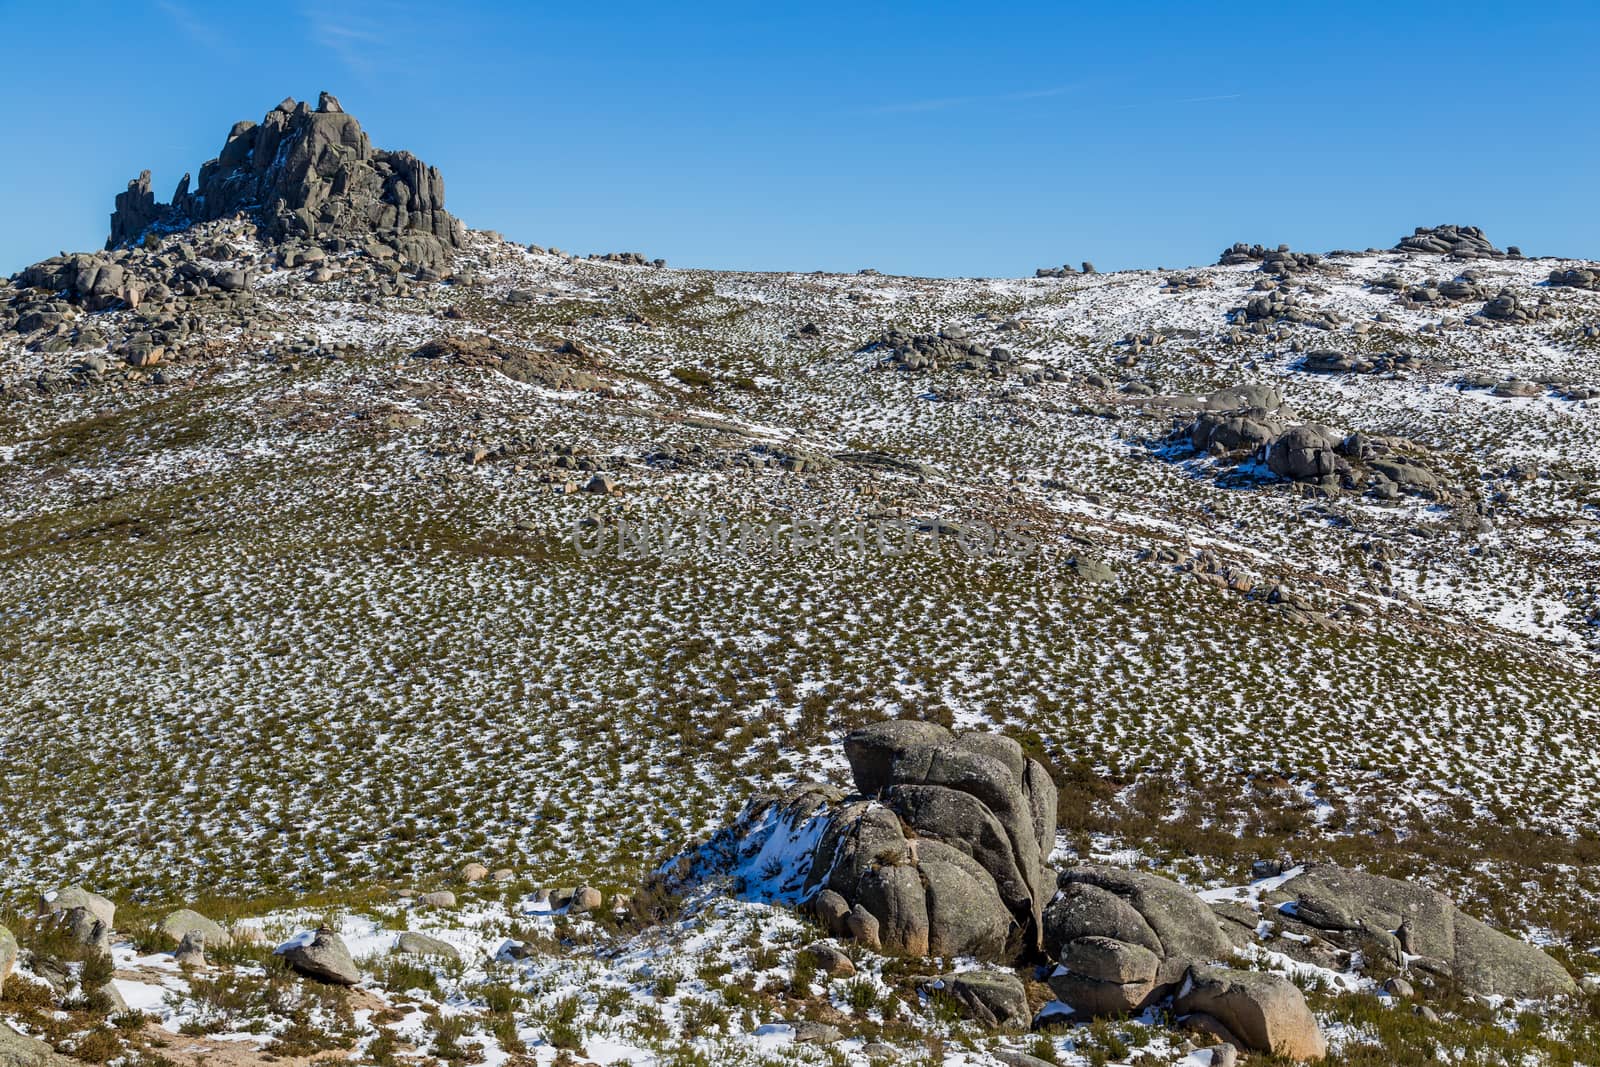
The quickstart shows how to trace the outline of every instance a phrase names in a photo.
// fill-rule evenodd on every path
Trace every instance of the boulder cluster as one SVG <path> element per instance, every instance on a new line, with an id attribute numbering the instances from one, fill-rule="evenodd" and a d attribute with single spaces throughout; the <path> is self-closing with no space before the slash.
<path id="1" fill-rule="evenodd" d="M 1244 386 L 1217 391 L 1204 399 L 1203 408 L 1178 434 L 1180 444 L 1235 465 L 1254 460 L 1276 477 L 1307 484 L 1328 495 L 1357 490 L 1381 500 L 1394 500 L 1407 493 L 1438 500 L 1448 499 L 1448 489 L 1436 473 L 1418 461 L 1412 446 L 1402 439 L 1359 433 L 1344 433 L 1318 423 L 1296 421 L 1278 389 L 1267 386 Z M 1311 353 L 1319 366 L 1357 362 L 1340 352 Z"/>
<path id="2" fill-rule="evenodd" d="M 1451 306 L 1462 302 L 1486 299 L 1490 294 L 1483 284 L 1482 275 L 1476 270 L 1468 269 L 1449 279 L 1412 283 L 1391 272 L 1370 282 L 1371 289 L 1394 293 L 1397 303 L 1409 309 L 1428 307 Z"/>
<path id="3" fill-rule="evenodd" d="M 1495 247 L 1477 226 L 1440 225 L 1433 227 L 1417 227 L 1413 234 L 1400 239 L 1394 250 L 1450 255 L 1459 258 L 1521 258 L 1521 250 L 1513 245 L 1503 251 Z"/>
<path id="4" fill-rule="evenodd" d="M 181 179 L 170 203 L 157 203 L 151 191 L 149 171 L 143 173 L 117 198 L 107 250 L 140 241 L 147 232 L 180 229 L 193 224 L 240 215 L 249 216 L 268 240 L 345 238 L 363 246 L 372 241 L 387 243 L 402 260 L 440 270 L 465 239 L 465 227 L 444 209 L 444 184 L 439 172 L 409 153 L 374 149 L 355 117 L 344 112 L 335 97 L 323 92 L 314 111 L 308 103 L 287 98 L 257 123 L 245 121 L 234 124 L 218 157 L 203 165 L 192 192 L 188 173 Z"/>
<path id="5" fill-rule="evenodd" d="M 1329 330 L 1336 329 L 1344 320 L 1336 311 L 1306 305 L 1296 296 L 1282 289 L 1274 288 L 1249 298 L 1245 305 L 1233 312 L 1233 321 L 1237 323 L 1257 323 L 1286 322 Z"/>
<path id="6" fill-rule="evenodd" d="M 1354 373 L 1359 374 L 1383 374 L 1416 369 L 1424 365 L 1425 359 L 1415 353 L 1390 351 L 1374 354 L 1353 353 L 1335 350 L 1318 350 L 1305 353 L 1300 362 L 1300 369 L 1311 373 L 1326 374 Z"/>
<path id="7" fill-rule="evenodd" d="M 1016 355 L 1007 347 L 986 345 L 970 336 L 967 331 L 959 327 L 947 327 L 935 333 L 912 333 L 894 328 L 860 347 L 859 352 L 880 354 L 880 364 L 907 371 L 951 369 L 962 370 L 979 370 L 998 373 L 1002 367 L 1016 362 Z"/>
<path id="8" fill-rule="evenodd" d="M 1059 278 L 1072 276 L 1080 273 L 1090 275 L 1097 273 L 1095 266 L 1090 261 L 1082 261 L 1081 270 L 1068 264 L 1064 264 L 1058 267 L 1040 267 L 1035 270 L 1035 278 Z"/>
<path id="9" fill-rule="evenodd" d="M 1313 270 L 1321 264 L 1322 257 L 1314 253 L 1293 252 L 1286 243 L 1270 250 L 1259 244 L 1253 245 L 1239 242 L 1224 250 L 1217 261 L 1218 266 L 1234 266 L 1258 263 L 1263 272 L 1282 275 Z"/>
<path id="10" fill-rule="evenodd" d="M 845 747 L 858 795 L 845 801 L 833 814 L 816 848 L 807 883 L 817 916 L 836 935 L 853 937 L 878 950 L 907 955 L 973 956 L 993 960 L 1014 956 L 1022 945 L 1040 946 L 1042 908 L 1055 887 L 1048 865 L 1056 830 L 1056 788 L 1048 772 L 1012 739 L 985 733 L 954 733 L 934 723 L 894 720 L 855 731 L 846 738 Z"/>
<path id="11" fill-rule="evenodd" d="M 1572 268 L 1552 270 L 1548 278 L 1548 285 L 1555 287 L 1569 287 L 1593 291 L 1600 291 L 1600 271 L 1585 267 L 1576 267 Z"/>
<path id="12" fill-rule="evenodd" d="M 1530 306 L 1524 303 L 1517 293 L 1509 288 L 1502 288 L 1496 296 L 1489 300 L 1477 314 L 1479 318 L 1518 324 L 1530 322 L 1540 317 L 1544 312 L 1544 304 Z"/>

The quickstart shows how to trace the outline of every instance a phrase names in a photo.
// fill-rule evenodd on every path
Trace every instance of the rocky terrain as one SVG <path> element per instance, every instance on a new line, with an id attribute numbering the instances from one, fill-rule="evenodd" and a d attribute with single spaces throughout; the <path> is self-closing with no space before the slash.
<path id="1" fill-rule="evenodd" d="M 1348 1063 L 1597 1061 L 1600 632 L 1600 265 L 1503 250 L 1473 226 L 1427 226 L 1376 249 L 1309 252 L 1242 242 L 1183 272 L 1045 268 L 1017 280 L 739 273 L 679 268 L 637 251 L 582 256 L 468 229 L 446 211 L 440 174 L 409 154 L 379 150 L 326 93 L 234 126 L 217 157 L 160 204 L 145 173 L 117 197 L 106 249 L 44 260 L 0 283 L 0 846 L 3 1018 L 80 1061 L 633 1062 L 1215 1063 L 1271 1051 Z M 0 1056 L 49 1058 L 0 1026 Z M 159 929 L 180 908 L 223 923 L 188 929 Z"/>

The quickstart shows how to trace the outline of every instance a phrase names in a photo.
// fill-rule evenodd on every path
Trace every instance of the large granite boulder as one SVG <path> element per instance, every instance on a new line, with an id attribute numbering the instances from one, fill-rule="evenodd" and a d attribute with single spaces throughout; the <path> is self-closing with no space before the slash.
<path id="1" fill-rule="evenodd" d="M 1283 433 L 1283 423 L 1275 418 L 1265 408 L 1247 408 L 1233 411 L 1207 411 L 1200 413 L 1187 429 L 1188 441 L 1196 451 L 1217 454 L 1252 452 L 1271 443 Z"/>
<path id="2" fill-rule="evenodd" d="M 1047 772 L 1014 741 L 999 735 L 952 732 L 933 723 L 894 720 L 857 730 L 845 739 L 845 749 L 859 795 L 833 812 L 817 844 L 805 887 L 821 912 L 825 907 L 839 937 L 870 929 L 884 951 L 902 954 L 970 955 L 999 960 L 1023 946 L 1040 947 L 1043 904 L 1054 882 L 1047 865 L 1056 835 L 1056 789 Z"/>
<path id="3" fill-rule="evenodd" d="M 1576 993 L 1576 982 L 1553 958 L 1534 946 L 1500 932 L 1461 911 L 1447 896 L 1426 886 L 1331 865 L 1311 865 L 1266 896 L 1266 902 L 1277 906 L 1281 923 L 1292 930 L 1301 927 L 1345 948 L 1385 952 L 1393 962 L 1456 984 L 1469 993 L 1531 997 Z"/>
<path id="4" fill-rule="evenodd" d="M 116 907 L 114 903 L 100 895 L 89 891 L 80 886 L 70 886 L 42 894 L 39 903 L 39 915 L 44 916 L 67 913 L 77 908 L 83 908 L 95 919 L 103 923 L 108 930 L 113 927 Z"/>
<path id="5" fill-rule="evenodd" d="M 186 173 L 167 205 L 155 200 L 146 171 L 117 197 L 107 249 L 138 242 L 149 230 L 177 230 L 192 224 L 243 214 L 254 220 L 262 236 L 272 240 L 342 237 L 363 245 L 380 240 L 414 265 L 441 268 L 465 239 L 465 227 L 444 209 L 444 185 L 439 172 L 409 153 L 374 149 L 358 121 L 325 92 L 315 110 L 307 103 L 286 99 L 257 123 L 242 121 L 233 126 L 217 158 L 203 164 L 193 190 Z"/>
<path id="6" fill-rule="evenodd" d="M 305 976 L 328 984 L 350 986 L 358 984 L 361 980 L 361 974 L 343 940 L 334 932 L 324 927 L 298 935 L 278 948 L 276 954 L 281 955 L 292 969 Z"/>
<path id="7" fill-rule="evenodd" d="M 1218 1022 L 1246 1049 L 1300 1061 L 1321 1059 L 1327 1054 L 1327 1042 L 1298 987 L 1281 975 L 1252 971 L 1239 971 L 1197 966 L 1190 968 L 1174 1000 L 1174 1010 L 1184 1016 L 1204 1015 Z"/>
<path id="8" fill-rule="evenodd" d="M 1061 872 L 1060 890 L 1044 911 L 1043 945 L 1058 965 L 1049 981 L 1057 996 L 1076 1010 L 1092 1015 L 1136 1011 L 1169 995 L 1192 964 L 1225 959 L 1233 950 L 1210 906 L 1178 883 L 1151 873 L 1094 865 L 1080 865 Z"/>
<path id="9" fill-rule="evenodd" d="M 189 933 L 198 933 L 203 937 L 205 945 L 212 948 L 225 947 L 232 944 L 232 937 L 226 929 L 214 921 L 191 909 L 180 909 L 166 916 L 158 925 L 159 931 L 168 942 L 174 944 L 181 943 Z"/>
<path id="10" fill-rule="evenodd" d="M 1310 480 L 1334 474 L 1345 467 L 1337 452 L 1344 436 L 1326 427 L 1312 422 L 1292 427 L 1265 447 L 1265 457 L 1268 468 L 1280 477 L 1296 480 Z"/>

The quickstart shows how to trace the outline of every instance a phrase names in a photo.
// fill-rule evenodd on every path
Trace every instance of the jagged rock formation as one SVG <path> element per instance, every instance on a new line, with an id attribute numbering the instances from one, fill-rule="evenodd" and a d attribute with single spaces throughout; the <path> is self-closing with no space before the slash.
<path id="1" fill-rule="evenodd" d="M 218 157 L 204 164 L 192 192 L 188 173 L 180 181 L 169 205 L 155 201 L 147 170 L 116 198 L 107 250 L 135 242 L 151 229 L 173 229 L 241 214 L 249 216 L 268 239 L 341 239 L 362 247 L 375 240 L 388 245 L 405 261 L 438 270 L 464 241 L 465 227 L 444 209 L 444 184 L 439 172 L 407 152 L 374 149 L 355 117 L 345 112 L 334 97 L 323 92 L 316 108 L 287 98 L 258 123 L 242 121 L 234 125 Z"/>
<path id="2" fill-rule="evenodd" d="M 982 733 L 956 733 L 927 722 L 891 721 L 854 731 L 844 743 L 859 795 L 834 811 L 816 849 L 807 883 L 820 916 L 839 934 L 878 944 L 884 951 L 909 955 L 970 955 L 999 960 L 1024 943 L 1038 948 L 1043 905 L 1053 887 L 1047 863 L 1056 835 L 1056 789 L 1047 772 L 1010 738 Z"/>
<path id="3" fill-rule="evenodd" d="M 1251 245 L 1241 241 L 1222 251 L 1216 265 L 1223 266 L 1245 265 L 1254 262 L 1260 264 L 1260 269 L 1267 273 L 1286 275 L 1294 272 L 1311 270 L 1320 265 L 1322 257 L 1316 254 L 1294 252 L 1285 244 L 1280 244 L 1274 249 L 1268 249 L 1259 244 Z"/>
<path id="4" fill-rule="evenodd" d="M 1495 247 L 1480 228 L 1471 226 L 1441 225 L 1433 227 L 1417 227 L 1412 235 L 1401 238 L 1395 250 L 1452 255 L 1461 258 L 1520 258 L 1522 252 L 1514 245 L 1503 251 Z"/>
<path id="5" fill-rule="evenodd" d="M 1277 921 L 1293 932 L 1328 940 L 1349 950 L 1374 953 L 1408 969 L 1459 985 L 1466 992 L 1517 997 L 1537 997 L 1574 993 L 1578 989 L 1573 979 L 1555 960 L 1535 946 L 1502 933 L 1461 911 L 1447 896 L 1424 886 L 1331 865 L 1312 865 L 1266 896 L 1278 909 Z"/>

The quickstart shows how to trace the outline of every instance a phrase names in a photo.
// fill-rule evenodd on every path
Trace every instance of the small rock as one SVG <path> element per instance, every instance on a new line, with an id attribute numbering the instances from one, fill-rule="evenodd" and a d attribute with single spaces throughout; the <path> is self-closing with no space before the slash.
<path id="1" fill-rule="evenodd" d="M 598 910 L 603 902 L 603 895 L 595 888 L 586 885 L 579 887 L 573 891 L 569 910 L 575 912 L 588 912 Z"/>
<path id="2" fill-rule="evenodd" d="M 183 937 L 173 957 L 180 968 L 203 969 L 207 967 L 207 961 L 205 956 L 206 938 L 202 931 L 192 928 Z"/>
<path id="3" fill-rule="evenodd" d="M 421 894 L 418 900 L 424 905 L 437 908 L 454 908 L 457 902 L 455 894 L 450 891 L 435 891 Z"/>
<path id="4" fill-rule="evenodd" d="M 456 960 L 460 959 L 460 952 L 456 947 L 445 941 L 415 931 L 405 931 L 399 935 L 395 945 L 395 951 L 400 953 L 427 956 L 433 956 Z"/>
<path id="5" fill-rule="evenodd" d="M 848 977 L 856 974 L 856 968 L 848 956 L 836 946 L 824 941 L 817 941 L 801 949 L 801 956 L 810 959 L 818 971 L 832 977 Z"/>
<path id="6" fill-rule="evenodd" d="M 482 863 L 471 862 L 462 867 L 461 876 L 463 881 L 469 884 L 473 884 L 484 881 L 488 877 L 489 871 Z"/>
<path id="7" fill-rule="evenodd" d="M 1396 976 L 1388 979 L 1384 982 L 1382 987 L 1385 993 L 1402 1000 L 1410 1000 L 1415 998 L 1415 990 L 1411 983 L 1403 978 Z"/>
<path id="8" fill-rule="evenodd" d="M 828 1045 L 840 1041 L 843 1035 L 836 1027 L 810 1020 L 801 1019 L 789 1021 L 787 1025 L 792 1026 L 795 1044 L 803 1044 Z"/>

